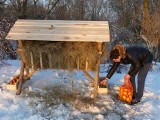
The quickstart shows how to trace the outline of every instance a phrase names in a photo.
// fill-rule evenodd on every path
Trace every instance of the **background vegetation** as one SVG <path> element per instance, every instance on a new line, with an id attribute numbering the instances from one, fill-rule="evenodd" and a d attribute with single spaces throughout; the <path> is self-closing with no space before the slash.
<path id="1" fill-rule="evenodd" d="M 134 45 L 144 46 L 150 50 L 154 55 L 154 60 L 159 62 L 160 54 L 160 1 L 158 0 L 100 0 L 0 0 L 0 60 L 10 58 L 14 59 L 17 57 L 16 52 L 17 43 L 5 40 L 5 36 L 6 36 L 9 30 L 17 19 L 40 19 L 69 20 L 89 20 L 94 21 L 107 20 L 109 21 L 111 38 L 109 49 L 115 44 L 119 43 L 123 44 L 127 46 Z"/>

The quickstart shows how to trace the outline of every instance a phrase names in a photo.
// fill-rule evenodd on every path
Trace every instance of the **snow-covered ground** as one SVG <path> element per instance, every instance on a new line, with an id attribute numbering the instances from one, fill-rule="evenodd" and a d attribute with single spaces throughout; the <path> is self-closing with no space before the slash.
<path id="1" fill-rule="evenodd" d="M 123 84 L 123 77 L 125 73 L 117 74 L 119 73 L 114 74 L 112 78 L 108 81 L 109 87 L 109 92 L 104 95 L 98 95 L 98 98 L 92 99 L 93 86 L 86 76 L 80 71 L 69 72 L 62 70 L 42 70 L 35 73 L 31 78 L 31 80 L 27 81 L 23 87 L 22 93 L 18 97 L 14 92 L 4 89 L 6 83 L 10 81 L 14 75 L 19 74 L 20 68 L 20 61 L 17 60 L 13 61 L 9 60 L 7 65 L 0 67 L 0 86 L 3 86 L 0 91 L 0 120 L 126 120 L 158 120 L 160 117 L 160 91 L 159 87 L 160 83 L 159 73 L 160 73 L 159 67 L 155 67 L 153 71 L 150 71 L 147 77 L 146 82 L 145 90 L 143 98 L 140 104 L 132 106 L 129 105 L 117 100 L 117 94 L 119 90 L 119 86 Z M 99 76 L 106 76 L 107 72 L 102 72 Z"/>

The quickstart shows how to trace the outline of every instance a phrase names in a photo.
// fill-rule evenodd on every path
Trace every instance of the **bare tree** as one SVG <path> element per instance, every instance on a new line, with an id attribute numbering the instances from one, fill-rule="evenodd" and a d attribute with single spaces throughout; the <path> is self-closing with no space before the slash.
<path id="1" fill-rule="evenodd" d="M 117 43 L 133 44 L 138 43 L 138 45 L 142 41 L 140 37 L 141 26 L 142 12 L 143 14 L 142 9 L 142 5 L 143 5 L 141 0 L 111 0 L 110 3 L 110 4 L 112 7 L 113 14 L 115 12 L 116 16 L 115 14 L 116 19 L 114 21 L 110 21 L 110 27 L 113 32 L 112 35 L 112 39 L 115 45 Z"/>
<path id="2" fill-rule="evenodd" d="M 86 3 L 85 0 L 71 0 L 74 2 L 69 2 L 71 3 L 66 5 L 69 7 L 66 7 L 70 9 L 69 10 L 68 12 L 70 15 L 71 16 L 70 19 L 79 20 L 84 20 L 85 18 L 85 14 L 86 10 L 85 12 L 86 7 Z"/>
<path id="3" fill-rule="evenodd" d="M 6 1 L 7 0 L 0 0 L 0 16 L 3 14 L 4 10 L 4 5 Z"/>
<path id="4" fill-rule="evenodd" d="M 0 5 L 5 3 L 6 0 L 0 0 Z"/>
<path id="5" fill-rule="evenodd" d="M 61 0 L 48 0 L 47 8 L 46 11 L 45 18 L 43 19 L 48 19 L 48 16 L 50 13 L 56 6 L 59 2 Z"/>
<path id="6" fill-rule="evenodd" d="M 15 19 L 8 19 L 2 18 L 4 19 L 0 19 L 0 60 L 4 59 L 8 57 L 10 58 L 14 58 L 16 57 L 16 53 L 15 51 L 16 47 L 14 49 L 12 45 L 14 44 L 16 46 L 16 43 L 15 42 L 11 42 L 5 39 L 6 36 L 10 29 L 13 25 L 15 21 Z"/>
<path id="7" fill-rule="evenodd" d="M 107 12 L 106 9 L 107 11 L 105 4 L 106 6 L 106 2 L 103 0 L 86 0 L 85 2 L 86 6 L 85 11 L 86 13 L 85 14 L 86 18 L 84 19 L 95 20 L 101 20 L 106 17 L 105 14 Z"/>
<path id="8" fill-rule="evenodd" d="M 70 0 L 72 1 L 67 1 L 67 2 L 66 6 L 68 10 L 67 14 L 68 12 L 67 16 L 69 20 L 70 19 L 73 20 L 71 19 L 76 20 L 84 20 L 85 18 L 86 6 L 87 8 L 86 3 L 86 1 L 84 0 Z"/>
<path id="9" fill-rule="evenodd" d="M 27 6 L 27 4 L 28 0 L 10 0 L 10 2 L 17 13 L 18 18 L 19 18 L 22 19 L 20 18 L 25 19 L 26 18 Z"/>
<path id="10" fill-rule="evenodd" d="M 55 10 L 55 14 L 54 14 L 56 18 L 56 19 L 61 20 L 69 20 L 71 16 L 69 11 L 67 10 L 67 6 L 64 4 L 60 4 L 62 5 L 58 5 Z"/>
<path id="11" fill-rule="evenodd" d="M 95 0 L 63 0 L 63 1 L 61 0 L 56 6 L 54 9 L 54 11 L 52 11 L 52 16 L 53 14 L 54 19 L 60 19 L 77 20 L 106 20 L 106 11 L 107 11 L 104 0 L 97 0 L 99 1 Z"/>
<path id="12" fill-rule="evenodd" d="M 144 0 L 144 17 L 142 21 L 142 25 L 141 36 L 145 42 L 146 44 L 146 45 L 154 55 L 155 60 L 158 60 L 159 49 L 157 48 L 159 48 L 160 40 L 160 16 L 158 12 L 158 0 L 157 0 L 151 4 L 152 3 L 148 1 L 150 0 Z M 148 6 L 153 5 L 155 6 L 153 11 L 150 12 L 150 8 L 152 8 Z"/>
<path id="13" fill-rule="evenodd" d="M 34 18 L 38 17 L 37 16 L 37 3 L 40 1 L 38 0 L 34 0 Z"/>
<path id="14" fill-rule="evenodd" d="M 137 43 L 140 45 L 146 46 L 154 55 L 154 59 L 158 59 L 158 49 L 160 38 L 160 18 L 158 4 L 159 4 L 158 0 L 152 0 L 154 1 L 147 0 L 141 1 L 143 0 L 134 0 L 136 1 L 128 0 L 112 0 L 111 2 L 112 8 L 116 13 L 116 20 L 110 23 L 111 29 L 113 25 L 114 27 L 114 32 L 110 34 L 112 34 L 115 36 L 114 39 L 115 44 L 118 43 L 125 43 L 137 45 Z"/>

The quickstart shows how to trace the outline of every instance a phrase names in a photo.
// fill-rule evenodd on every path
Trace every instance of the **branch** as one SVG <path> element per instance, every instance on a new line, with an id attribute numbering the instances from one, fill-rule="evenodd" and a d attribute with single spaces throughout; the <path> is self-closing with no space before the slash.
<path id="1" fill-rule="evenodd" d="M 4 4 L 6 0 L 2 1 L 0 1 L 0 4 Z"/>
<path id="2" fill-rule="evenodd" d="M 34 0 L 34 4 L 37 4 L 39 1 L 40 0 Z"/>
<path id="3" fill-rule="evenodd" d="M 4 50 L 6 50 L 5 52 L 8 54 L 8 53 L 16 53 L 17 51 L 16 50 L 15 51 L 11 49 L 10 47 L 1 46 L 4 48 Z M 7 51 L 8 50 L 8 51 Z"/>
<path id="4" fill-rule="evenodd" d="M 147 42 L 148 40 L 146 36 L 144 35 L 140 35 L 141 38 Z"/>
<path id="5" fill-rule="evenodd" d="M 18 10 L 16 4 L 17 3 L 11 0 L 10 1 L 12 5 L 15 9 L 17 12 Z"/>
<path id="6" fill-rule="evenodd" d="M 52 4 L 52 8 L 48 11 L 48 15 L 58 3 L 60 0 L 57 0 L 54 4 L 53 6 Z"/>

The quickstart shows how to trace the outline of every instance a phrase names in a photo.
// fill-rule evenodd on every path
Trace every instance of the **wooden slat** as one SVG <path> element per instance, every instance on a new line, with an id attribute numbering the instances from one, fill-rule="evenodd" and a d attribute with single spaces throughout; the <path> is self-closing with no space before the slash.
<path id="1" fill-rule="evenodd" d="M 101 31 L 105 30 L 103 31 L 108 30 L 110 29 L 107 27 L 71 27 L 63 26 L 59 27 L 61 26 L 56 27 L 46 26 L 40 26 L 36 25 L 38 26 L 16 26 L 12 27 L 11 31 L 12 29 L 13 31 L 16 30 L 20 29 L 25 30 L 77 30 L 81 31 L 79 30 L 93 31 L 98 31 L 101 30 Z"/>
<path id="2" fill-rule="evenodd" d="M 23 34 L 24 36 L 28 35 L 26 36 L 30 35 L 30 36 L 34 35 L 32 36 L 37 35 L 37 36 L 39 35 L 43 35 L 58 36 L 62 36 L 60 35 L 65 36 L 69 36 L 67 37 L 72 36 L 87 36 L 85 37 L 94 36 L 100 36 L 104 37 L 109 33 L 105 32 L 98 32 L 100 33 L 96 32 L 82 32 L 84 31 L 78 33 L 78 31 L 69 31 L 61 32 L 63 31 L 59 32 L 55 32 L 53 31 L 45 32 L 42 31 L 38 32 L 31 32 L 33 33 L 27 32 L 16 32 L 10 33 L 8 34 L 7 39 L 11 36 L 14 35 L 12 36 L 17 36 L 15 35 L 20 36 Z"/>
<path id="3" fill-rule="evenodd" d="M 86 60 L 86 72 L 88 69 L 88 57 Z"/>
<path id="4" fill-rule="evenodd" d="M 56 25 L 48 24 L 49 25 L 43 24 L 39 24 L 27 25 L 29 24 L 25 25 L 18 25 L 16 24 L 13 26 L 18 27 L 23 27 L 21 28 L 28 27 L 49 27 L 47 28 L 54 27 L 52 28 L 57 27 L 65 27 L 78 28 L 104 28 L 108 26 L 106 25 L 92 25 L 86 24 L 87 25 L 83 24 L 76 25 L 76 24 L 71 25 L 67 24 L 54 24 Z"/>
<path id="5" fill-rule="evenodd" d="M 92 77 L 86 70 L 82 69 L 83 73 L 90 79 L 93 84 L 95 84 L 95 81 Z"/>
<path id="6" fill-rule="evenodd" d="M 78 55 L 77 62 L 77 68 L 79 71 L 80 67 L 80 60 Z"/>
<path id="7" fill-rule="evenodd" d="M 20 39 L 27 40 L 36 40 L 51 41 L 87 41 L 85 42 L 89 41 L 94 42 L 95 40 L 95 42 L 99 41 L 98 42 L 102 41 L 103 42 L 109 42 L 110 38 L 108 37 L 111 37 L 107 34 L 108 35 L 86 35 L 88 36 L 82 35 L 58 35 L 52 34 L 54 35 L 48 34 L 37 34 L 26 33 L 22 34 L 8 34 L 7 40 L 8 39 L 12 39 L 16 40 Z"/>
<path id="8" fill-rule="evenodd" d="M 23 79 L 24 84 L 27 80 L 29 80 L 32 75 L 37 71 L 35 70 L 32 69 L 32 70 L 28 76 Z"/>
<path id="9" fill-rule="evenodd" d="M 105 35 L 109 33 L 109 29 L 103 28 L 92 28 L 94 29 L 87 28 L 83 29 L 85 28 L 73 28 L 75 29 L 71 28 L 55 28 L 51 29 L 47 28 L 20 28 L 14 27 L 14 29 L 11 29 L 10 34 L 21 33 L 32 33 L 43 34 L 47 34 L 45 33 L 50 34 L 78 34 L 83 35 L 81 34 L 92 35 L 97 35 L 95 34 L 100 35 Z"/>
<path id="10" fill-rule="evenodd" d="M 52 69 L 52 58 L 51 53 L 48 54 L 49 64 L 49 68 Z"/>
<path id="11" fill-rule="evenodd" d="M 35 24 L 39 24 L 37 23 L 44 24 L 108 24 L 108 21 L 87 21 L 73 20 L 18 20 L 17 19 L 16 24 L 33 24 L 31 23 Z"/>
<path id="12" fill-rule="evenodd" d="M 108 23 L 106 20 L 105 22 L 99 21 L 68 21 L 64 20 L 64 21 L 59 20 L 61 21 L 57 20 L 50 20 L 46 21 L 45 19 L 45 21 L 41 20 L 35 20 L 37 21 L 33 20 L 29 20 L 25 22 L 24 21 L 20 22 L 19 19 L 14 26 L 26 27 L 27 26 L 34 27 L 32 26 L 37 27 L 35 26 L 48 27 L 52 26 L 55 27 L 89 27 L 93 28 L 91 27 L 98 28 L 96 27 L 100 28 L 104 28 L 108 27 Z"/>
<path id="13" fill-rule="evenodd" d="M 109 29 L 108 22 L 106 21 L 80 21 L 60 20 L 17 20 L 7 36 L 6 39 L 17 40 L 23 39 L 24 40 L 34 40 L 53 41 L 80 41 L 95 42 L 100 41 L 105 42 L 109 42 L 110 38 L 109 33 Z"/>
<path id="14" fill-rule="evenodd" d="M 43 68 L 43 61 L 42 56 L 42 52 L 39 52 L 40 58 L 40 66 L 42 70 Z"/>
<path id="15" fill-rule="evenodd" d="M 20 68 L 20 74 L 19 78 L 18 85 L 16 85 L 16 95 L 20 95 L 22 87 L 23 82 L 22 84 L 23 80 L 24 70 L 25 64 L 22 60 L 21 70 Z"/>
<path id="16" fill-rule="evenodd" d="M 35 70 L 34 65 L 33 57 L 33 53 L 31 52 L 30 51 L 31 60 L 32 70 Z"/>

